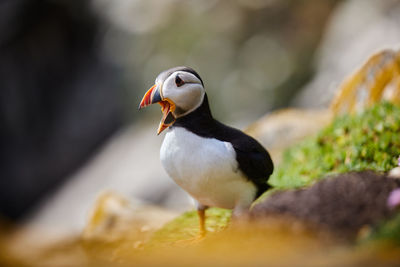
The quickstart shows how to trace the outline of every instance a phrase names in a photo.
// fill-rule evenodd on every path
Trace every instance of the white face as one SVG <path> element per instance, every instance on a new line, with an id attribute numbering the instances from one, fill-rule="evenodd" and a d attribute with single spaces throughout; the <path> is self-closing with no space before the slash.
<path id="1" fill-rule="evenodd" d="M 201 81 L 193 74 L 185 71 L 178 71 L 174 72 L 163 82 L 157 76 L 156 83 L 159 87 L 160 85 L 160 90 L 162 99 L 168 99 L 175 103 L 176 108 L 173 114 L 176 118 L 183 116 L 193 111 L 200 106 L 204 98 L 205 90 L 203 86 Z"/>

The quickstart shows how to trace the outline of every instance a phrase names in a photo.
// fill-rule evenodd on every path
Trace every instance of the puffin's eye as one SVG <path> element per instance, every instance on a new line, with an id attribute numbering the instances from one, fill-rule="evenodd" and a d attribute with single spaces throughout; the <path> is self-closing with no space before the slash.
<path id="1" fill-rule="evenodd" d="M 177 75 L 176 74 L 175 82 L 178 87 L 182 86 L 184 83 L 184 81 Z"/>

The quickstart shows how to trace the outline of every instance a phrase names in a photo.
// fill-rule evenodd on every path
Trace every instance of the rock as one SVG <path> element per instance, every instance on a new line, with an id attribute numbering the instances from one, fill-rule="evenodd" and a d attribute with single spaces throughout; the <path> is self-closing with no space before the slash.
<path id="1" fill-rule="evenodd" d="M 137 242 L 142 242 L 153 232 L 178 215 L 177 214 L 155 206 L 139 204 L 134 205 L 124 197 L 114 192 L 103 192 L 98 198 L 93 208 L 88 222 L 82 234 L 83 241 L 101 241 L 105 242 L 126 239 Z"/>
<path id="2" fill-rule="evenodd" d="M 321 228 L 337 233 L 339 237 L 352 240 L 356 237 L 359 230 L 366 225 L 374 225 L 384 219 L 388 219 L 393 214 L 393 210 L 386 204 L 390 193 L 395 189 L 400 187 L 400 181 L 371 171 L 346 173 L 317 182 L 313 186 L 303 189 L 288 190 L 274 193 L 253 207 L 250 214 L 251 218 L 256 219 L 266 218 L 272 216 L 287 216 L 296 218 Z"/>
<path id="3" fill-rule="evenodd" d="M 332 120 L 332 115 L 329 110 L 325 109 L 317 110 L 285 109 L 284 110 L 280 110 L 267 115 L 258 120 L 247 128 L 245 132 L 254 137 L 266 147 L 272 156 L 275 165 L 280 162 L 281 155 L 284 150 L 308 136 L 315 134 L 323 127 L 327 125 Z"/>
<path id="4" fill-rule="evenodd" d="M 313 79 L 300 92 L 293 101 L 296 106 L 307 107 L 328 107 L 335 94 L 336 89 L 345 78 L 352 73 L 375 52 L 384 48 L 399 49 L 400 37 L 398 30 L 400 26 L 400 22 L 398 16 L 400 9 L 400 1 L 349 0 L 351 1 L 342 1 L 336 8 L 327 27 L 326 33 L 320 46 L 317 59 L 316 66 L 317 72 Z"/>

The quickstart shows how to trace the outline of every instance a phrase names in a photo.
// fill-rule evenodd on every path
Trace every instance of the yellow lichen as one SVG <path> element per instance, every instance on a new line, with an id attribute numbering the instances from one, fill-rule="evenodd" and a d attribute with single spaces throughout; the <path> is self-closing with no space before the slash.
<path id="1" fill-rule="evenodd" d="M 378 102 L 383 98 L 394 103 L 400 103 L 400 51 L 396 51 L 387 49 L 379 52 L 373 55 L 357 71 L 345 80 L 339 88 L 338 92 L 331 105 L 331 108 L 335 114 L 347 112 L 351 113 L 361 108 L 368 107 Z"/>

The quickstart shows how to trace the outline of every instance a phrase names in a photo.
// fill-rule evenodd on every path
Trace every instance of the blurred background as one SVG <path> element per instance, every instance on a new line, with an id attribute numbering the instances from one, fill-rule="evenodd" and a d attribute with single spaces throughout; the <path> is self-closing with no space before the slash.
<path id="1" fill-rule="evenodd" d="M 291 106 L 314 108 L 327 107 L 337 85 L 372 53 L 384 47 L 399 48 L 400 38 L 400 0 L 234 0 L 188 0 L 94 0 L 90 1 L 44 0 L 5 0 L 0 3 L 0 145 L 0 217 L 4 220 L 41 227 L 80 230 L 84 224 L 89 210 L 99 192 L 110 189 L 128 196 L 136 203 L 149 203 L 177 211 L 191 208 L 191 199 L 164 174 L 159 161 L 159 148 L 163 138 L 155 134 L 161 115 L 158 107 L 152 107 L 138 112 L 137 107 L 143 95 L 161 71 L 179 65 L 187 65 L 197 70 L 203 79 L 214 115 L 218 119 L 242 129 L 271 111 Z"/>

